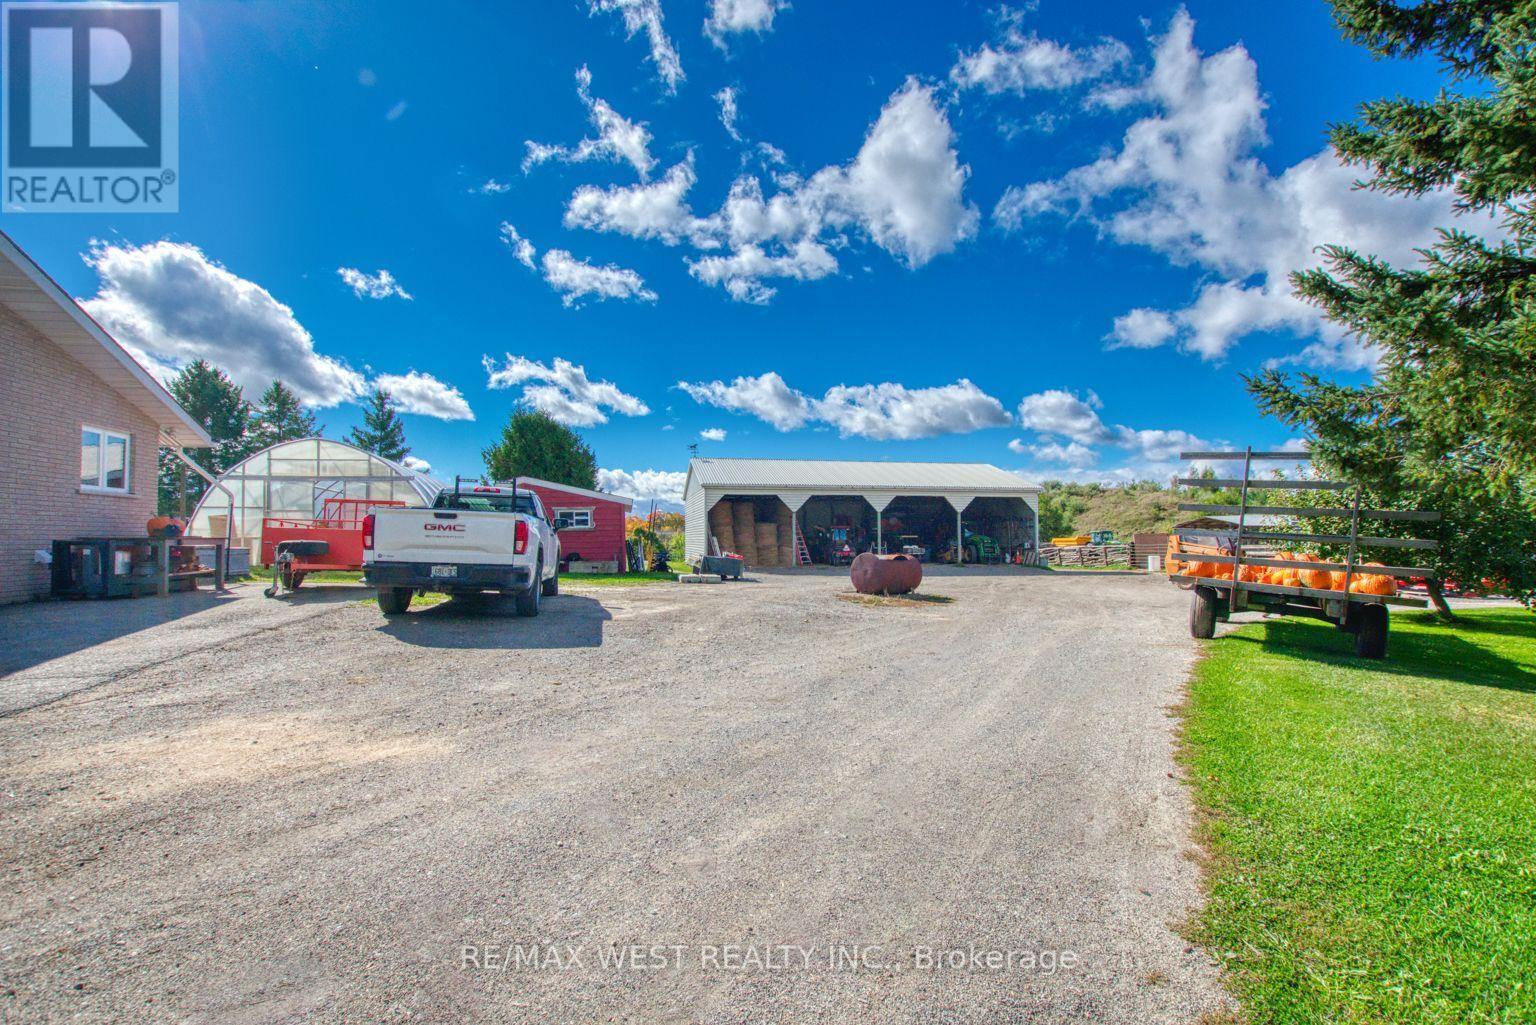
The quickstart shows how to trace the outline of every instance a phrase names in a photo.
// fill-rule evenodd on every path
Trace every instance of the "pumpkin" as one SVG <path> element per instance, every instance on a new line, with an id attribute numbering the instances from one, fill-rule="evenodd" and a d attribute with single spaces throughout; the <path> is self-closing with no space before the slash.
<path id="1" fill-rule="evenodd" d="M 184 533 L 185 525 L 181 520 L 170 516 L 156 516 L 149 519 L 146 524 L 148 535 L 152 537 L 179 537 Z"/>
<path id="2" fill-rule="evenodd" d="M 1299 586 L 1321 590 L 1328 590 L 1333 588 L 1333 576 L 1332 571 L 1309 568 L 1303 565 L 1298 571 Z M 1322 561 L 1319 556 L 1311 553 L 1302 553 L 1299 558 L 1305 563 L 1316 563 Z"/>
<path id="3" fill-rule="evenodd" d="M 1383 596 L 1392 596 L 1397 594 L 1396 580 L 1392 577 L 1387 575 L 1362 573 L 1350 581 L 1350 592 Z M 1365 563 L 1363 567 L 1382 567 L 1381 563 Z"/>

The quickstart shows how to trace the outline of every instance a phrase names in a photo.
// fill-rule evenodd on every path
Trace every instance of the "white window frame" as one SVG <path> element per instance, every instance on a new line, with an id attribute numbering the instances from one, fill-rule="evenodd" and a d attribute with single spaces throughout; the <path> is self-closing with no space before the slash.
<path id="1" fill-rule="evenodd" d="M 555 508 L 554 513 L 554 522 L 559 525 L 563 517 L 569 514 L 586 514 L 586 525 L 569 524 L 560 526 L 562 531 L 571 530 L 595 530 L 595 507 L 572 507 L 570 508 Z"/>
<path id="2" fill-rule="evenodd" d="M 83 433 L 92 432 L 99 436 L 96 484 L 80 483 L 79 490 L 83 493 L 115 495 L 132 495 L 133 446 L 131 433 L 100 427 L 84 422 L 80 429 L 83 456 Z M 110 439 L 122 440 L 124 448 L 124 475 L 122 488 L 106 485 L 106 460 Z"/>

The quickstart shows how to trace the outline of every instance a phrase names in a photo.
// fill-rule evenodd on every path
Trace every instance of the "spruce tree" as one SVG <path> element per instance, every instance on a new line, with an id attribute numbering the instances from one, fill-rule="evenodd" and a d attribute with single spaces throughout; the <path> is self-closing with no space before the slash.
<path id="1" fill-rule="evenodd" d="M 318 436 L 324 429 L 317 424 L 315 415 L 304 409 L 296 394 L 279 380 L 274 380 L 262 395 L 251 421 L 250 434 L 254 449 L 261 449 L 285 441 Z"/>
<path id="2" fill-rule="evenodd" d="M 1440 578 L 1475 587 L 1484 579 L 1529 603 L 1536 588 L 1536 340 L 1536 128 L 1530 107 L 1536 88 L 1536 3 L 1526 0 L 1423 0 L 1410 6 L 1388 0 L 1333 0 L 1336 20 L 1345 36 L 1385 58 L 1438 57 L 1458 92 L 1444 91 L 1433 100 L 1385 99 L 1364 104 L 1357 122 L 1332 126 L 1329 139 L 1342 161 L 1361 168 L 1366 189 L 1409 196 L 1450 189 L 1463 215 L 1458 225 L 1444 227 L 1417 267 L 1396 267 L 1338 244 L 1323 248 L 1324 267 L 1292 275 L 1295 292 L 1354 334 L 1378 347 L 1380 364 L 1371 383 L 1356 388 L 1304 373 L 1294 380 L 1271 369 L 1247 380 L 1262 410 L 1308 433 L 1321 469 L 1360 481 L 1370 503 L 1440 510 L 1445 518 L 1438 526 L 1410 525 L 1442 542 L 1432 563 Z M 1443 615 L 1451 614 L 1436 583 L 1431 592 Z M 1394 533 L 1393 523 L 1371 524 L 1373 533 Z M 1504 237 L 1489 229 L 1495 219 Z"/>
<path id="3" fill-rule="evenodd" d="M 353 428 L 348 438 L 351 443 L 378 456 L 398 462 L 410 451 L 405 443 L 404 426 L 397 412 L 392 397 L 382 389 L 376 389 L 369 397 L 364 408 L 364 423 Z"/>
<path id="4" fill-rule="evenodd" d="M 239 387 L 222 370 L 200 359 L 181 369 L 167 384 L 169 392 L 191 417 L 209 433 L 214 443 L 211 448 L 188 448 L 185 453 L 194 461 L 215 477 L 254 451 L 249 435 L 250 407 Z M 161 513 L 181 515 L 189 512 L 208 487 L 204 481 L 167 451 L 161 454 L 158 480 L 158 506 Z"/>

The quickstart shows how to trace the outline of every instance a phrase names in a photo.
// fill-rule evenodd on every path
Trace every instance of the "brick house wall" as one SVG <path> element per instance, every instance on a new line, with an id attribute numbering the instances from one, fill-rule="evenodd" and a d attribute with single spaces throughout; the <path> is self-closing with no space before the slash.
<path id="1" fill-rule="evenodd" d="M 0 304 L 0 603 L 22 601 L 48 593 L 48 567 L 35 563 L 34 550 L 50 548 L 53 540 L 85 535 L 142 535 L 155 510 L 157 495 L 158 430 L 154 422 L 96 376 Z M 130 435 L 130 494 L 90 494 L 80 489 L 80 431 L 85 424 Z"/>

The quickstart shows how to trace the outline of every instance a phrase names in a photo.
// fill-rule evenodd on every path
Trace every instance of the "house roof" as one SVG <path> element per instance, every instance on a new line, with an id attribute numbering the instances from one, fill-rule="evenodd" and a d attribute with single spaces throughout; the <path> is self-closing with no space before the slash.
<path id="1" fill-rule="evenodd" d="M 633 499 L 623 496 L 530 477 L 517 477 L 519 483 L 560 491 L 596 500 L 612 502 L 620 504 L 627 508 L 631 508 L 634 503 Z"/>
<path id="2" fill-rule="evenodd" d="M 848 461 L 732 458 L 696 458 L 689 463 L 690 481 L 712 489 L 731 488 L 775 488 L 816 492 L 899 491 L 903 490 L 981 494 L 1018 494 L 1039 492 L 1040 486 L 988 463 Z"/>
<path id="3" fill-rule="evenodd" d="M 5 233 L 0 231 L 0 302 L 151 419 L 171 442 L 182 447 L 206 447 L 212 443 L 208 434 L 176 401 L 170 393 Z"/>

